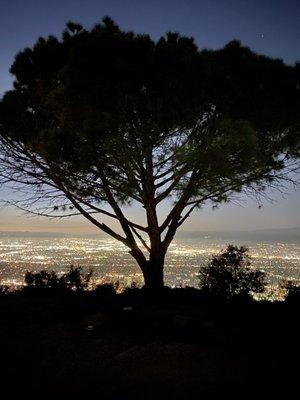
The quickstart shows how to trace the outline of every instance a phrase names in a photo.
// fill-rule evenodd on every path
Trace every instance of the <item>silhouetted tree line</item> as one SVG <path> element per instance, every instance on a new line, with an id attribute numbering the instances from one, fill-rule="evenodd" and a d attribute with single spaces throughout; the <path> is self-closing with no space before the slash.
<path id="1" fill-rule="evenodd" d="M 87 289 L 88 286 L 93 273 L 92 269 L 86 274 L 83 273 L 81 267 L 74 267 L 72 264 L 68 272 L 59 276 L 53 271 L 47 271 L 43 270 L 39 272 L 33 272 L 27 271 L 25 275 L 25 281 L 26 285 L 30 288 L 46 289 L 67 290 L 81 291 Z"/>

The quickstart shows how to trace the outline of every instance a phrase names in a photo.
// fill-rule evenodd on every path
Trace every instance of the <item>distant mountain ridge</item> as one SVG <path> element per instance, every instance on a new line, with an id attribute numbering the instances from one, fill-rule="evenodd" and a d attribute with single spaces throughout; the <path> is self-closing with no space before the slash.
<path id="1" fill-rule="evenodd" d="M 48 238 L 55 237 L 60 237 L 73 238 L 71 237 L 77 238 L 75 237 L 81 238 L 85 237 L 102 238 L 109 237 L 100 231 L 99 234 L 95 233 L 84 233 L 58 232 L 54 232 L 40 231 L 42 232 L 34 231 L 0 231 L 0 238 L 4 236 L 27 237 L 46 237 L 44 238 L 50 237 Z"/>
<path id="2" fill-rule="evenodd" d="M 263 241 L 270 242 L 277 242 L 300 243 L 300 227 L 295 227 L 291 228 L 275 228 L 263 229 L 244 231 L 240 230 L 236 231 L 202 231 L 184 232 L 182 231 L 178 233 L 177 238 L 182 239 L 212 238 L 224 239 L 241 240 L 245 240 L 259 242 Z"/>
<path id="3" fill-rule="evenodd" d="M 184 240 L 186 239 L 191 240 L 203 240 L 215 239 L 235 242 L 236 241 L 254 242 L 275 242 L 300 243 L 300 227 L 294 227 L 292 228 L 279 228 L 263 229 L 244 231 L 241 230 L 237 231 L 179 231 L 175 239 Z M 79 238 L 107 239 L 114 240 L 102 233 L 91 233 L 81 234 L 77 233 L 47 232 L 14 231 L 0 231 L 0 237 L 30 237 L 37 238 L 35 237 L 54 238 L 54 237 Z"/>

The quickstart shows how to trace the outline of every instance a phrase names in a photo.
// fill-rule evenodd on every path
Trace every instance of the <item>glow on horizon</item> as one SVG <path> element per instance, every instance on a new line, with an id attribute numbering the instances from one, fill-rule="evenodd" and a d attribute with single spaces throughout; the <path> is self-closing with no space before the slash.
<path id="1" fill-rule="evenodd" d="M 193 214 L 186 222 L 181 229 L 182 232 L 205 231 L 231 231 L 267 229 L 293 228 L 300 227 L 300 213 L 296 211 L 299 210 L 300 198 L 300 191 L 294 191 L 284 198 L 279 198 L 274 204 L 266 203 L 260 210 L 253 201 L 247 200 L 243 206 L 232 204 L 220 205 L 219 209 L 213 210 L 208 206 Z M 44 217 L 38 217 L 26 215 L 16 209 L 10 208 L 2 208 L 0 211 L 0 231 L 19 231 L 59 233 L 90 234 L 99 234 L 107 236 L 97 228 L 80 216 L 76 216 L 62 219 L 51 219 Z M 126 208 L 126 214 L 133 220 L 139 223 L 143 223 L 143 217 L 141 211 L 134 207 Z M 101 220 L 121 232 L 118 228 L 118 223 L 105 216 Z M 166 214 L 166 210 L 161 214 Z"/>

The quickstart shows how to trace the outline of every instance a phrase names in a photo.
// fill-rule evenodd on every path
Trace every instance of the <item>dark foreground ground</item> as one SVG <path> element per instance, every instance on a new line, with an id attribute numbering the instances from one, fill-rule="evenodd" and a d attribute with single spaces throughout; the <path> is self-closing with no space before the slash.
<path id="1" fill-rule="evenodd" d="M 298 398 L 300 358 L 299 354 L 300 338 L 297 323 L 299 319 L 299 303 L 258 303 L 240 302 L 224 305 L 208 303 L 194 293 L 179 290 L 171 295 L 154 301 L 140 293 L 128 296 L 119 295 L 108 301 L 89 293 L 41 294 L 13 294 L 0 297 L 1 383 L 1 390 L 5 399 L 32 398 L 53 398 L 142 399 L 178 399 L 273 398 L 275 394 L 283 398 Z"/>

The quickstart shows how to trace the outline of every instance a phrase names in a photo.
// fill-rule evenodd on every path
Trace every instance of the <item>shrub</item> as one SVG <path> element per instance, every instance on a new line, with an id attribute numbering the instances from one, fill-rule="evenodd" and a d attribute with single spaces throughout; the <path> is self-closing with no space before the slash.
<path id="1" fill-rule="evenodd" d="M 131 282 L 130 286 L 125 287 L 123 290 L 123 295 L 128 296 L 135 296 L 145 292 L 144 287 L 142 288 L 138 283 L 133 281 L 134 282 Z"/>
<path id="2" fill-rule="evenodd" d="M 49 272 L 44 270 L 36 273 L 29 271 L 27 271 L 25 275 L 25 282 L 28 287 L 34 287 L 42 289 L 47 288 L 54 288 L 56 289 L 62 286 L 62 281 L 57 275 L 54 271 Z"/>
<path id="3" fill-rule="evenodd" d="M 265 288 L 265 273 L 257 270 L 253 270 L 250 266 L 251 263 L 247 248 L 243 246 L 240 247 L 229 245 L 226 250 L 213 257 L 210 263 L 199 271 L 200 282 L 199 287 L 210 294 L 223 298 L 228 299 L 238 296 L 248 297 L 250 292 L 257 293 L 262 293 Z"/>
<path id="4" fill-rule="evenodd" d="M 0 297 L 6 295 L 9 291 L 9 286 L 0 284 Z"/>
<path id="5" fill-rule="evenodd" d="M 283 280 L 281 283 L 280 287 L 286 290 L 286 295 L 285 297 L 286 301 L 300 301 L 300 286 L 299 282 L 297 282 L 289 280 Z"/>
<path id="6" fill-rule="evenodd" d="M 117 290 L 119 285 L 118 282 L 116 284 L 110 283 L 101 284 L 97 285 L 94 291 L 94 292 L 97 296 L 98 297 L 104 300 L 108 300 L 112 298 L 117 294 Z"/>
<path id="7" fill-rule="evenodd" d="M 87 288 L 88 286 L 93 273 L 92 269 L 86 274 L 82 274 L 82 267 L 75 267 L 71 265 L 69 271 L 60 278 L 62 278 L 67 289 L 75 290 L 77 291 L 81 291 Z"/>
<path id="8" fill-rule="evenodd" d="M 42 289 L 70 290 L 79 291 L 86 289 L 90 281 L 92 274 L 92 269 L 86 274 L 82 274 L 82 267 L 75 267 L 71 265 L 70 270 L 66 273 L 59 277 L 54 271 L 47 271 L 43 270 L 39 272 L 34 273 L 34 272 L 27 271 L 25 275 L 25 282 L 27 286 L 31 288 Z"/>

